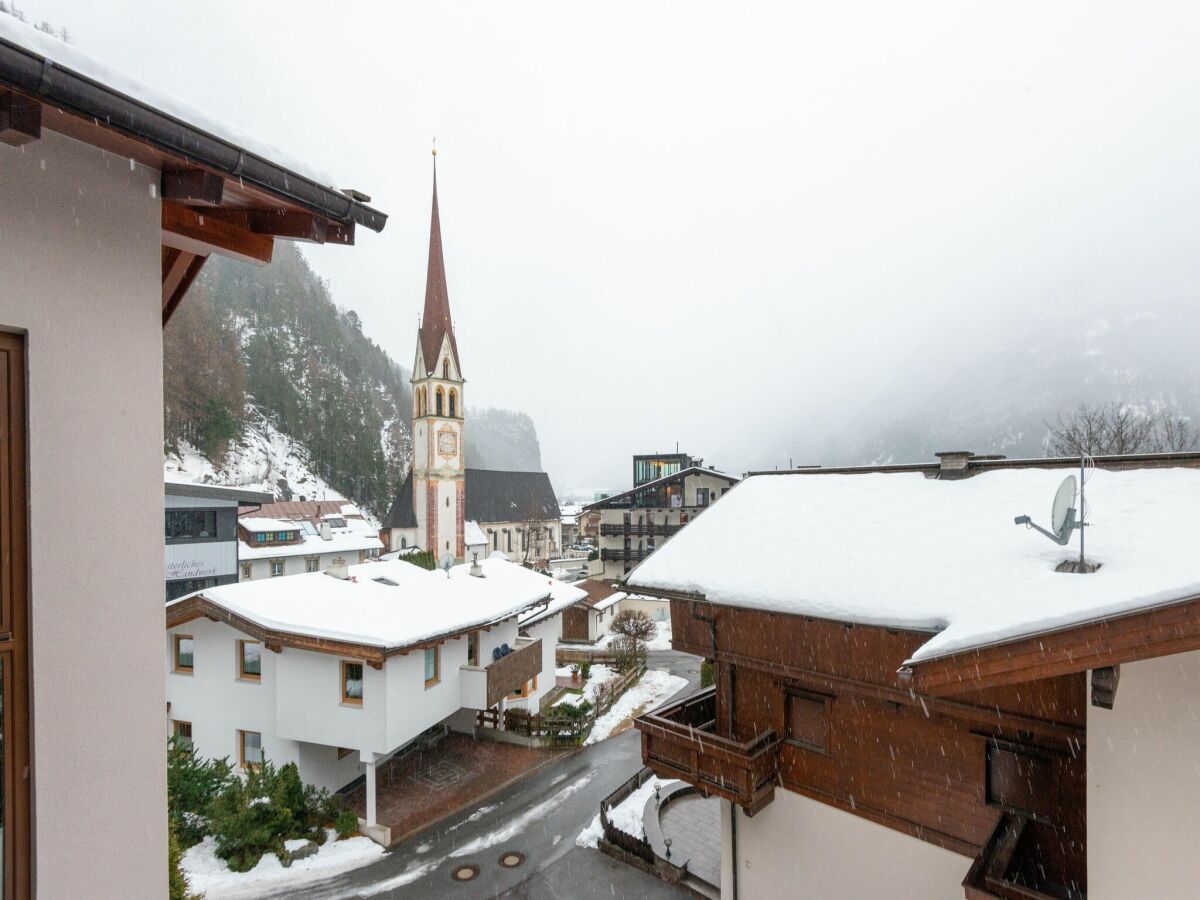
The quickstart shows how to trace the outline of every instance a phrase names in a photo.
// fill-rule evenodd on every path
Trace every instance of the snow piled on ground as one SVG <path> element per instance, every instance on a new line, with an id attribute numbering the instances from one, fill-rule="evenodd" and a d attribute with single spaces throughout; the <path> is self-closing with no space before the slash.
<path id="1" fill-rule="evenodd" d="M 645 644 L 646 650 L 670 650 L 672 635 L 671 623 L 669 619 L 664 621 L 655 621 L 657 631 L 656 635 Z M 613 641 L 621 636 L 609 631 L 594 644 L 597 649 L 610 647 Z"/>
<path id="2" fill-rule="evenodd" d="M 687 680 L 663 670 L 648 670 L 639 681 L 623 694 L 613 705 L 608 712 L 598 718 L 584 744 L 589 745 L 605 739 L 615 732 L 622 724 L 640 711 L 656 705 L 661 701 L 675 694 L 687 685 Z"/>
<path id="3" fill-rule="evenodd" d="M 257 897 L 268 891 L 286 887 L 291 888 L 325 879 L 376 860 L 384 853 L 383 848 L 368 838 L 359 836 L 338 842 L 335 831 L 327 830 L 327 839 L 315 855 L 294 862 L 286 869 L 274 854 L 265 854 L 254 869 L 246 873 L 230 872 L 225 861 L 216 856 L 216 839 L 209 836 L 183 854 L 182 867 L 188 879 L 190 891 L 204 896 L 205 900 L 237 900 Z"/>
<path id="4" fill-rule="evenodd" d="M 678 780 L 661 780 L 652 777 L 608 813 L 609 821 L 620 831 L 640 839 L 644 837 L 643 811 L 646 803 L 654 793 L 655 783 L 659 784 L 662 791 Z M 589 825 L 577 837 L 576 842 L 577 846 L 596 849 L 603 832 L 599 814 L 597 814 Z"/>
<path id="5" fill-rule="evenodd" d="M 580 694 L 567 692 L 555 706 L 567 705 L 578 706 L 586 700 L 595 705 L 597 691 L 600 685 L 619 675 L 616 669 L 606 665 L 597 663 L 592 665 L 589 678 Z M 556 675 L 571 676 L 570 666 L 556 669 Z"/>
<path id="6" fill-rule="evenodd" d="M 285 478 L 295 501 L 302 495 L 308 500 L 333 500 L 346 499 L 313 471 L 309 464 L 310 455 L 307 447 L 278 430 L 261 414 L 251 409 L 250 417 L 241 437 L 233 442 L 222 466 L 218 468 L 195 447 L 187 442 L 180 442 L 178 452 L 167 455 L 164 461 L 164 474 L 171 480 L 234 486 L 269 492 L 279 497 L 279 478 Z"/>

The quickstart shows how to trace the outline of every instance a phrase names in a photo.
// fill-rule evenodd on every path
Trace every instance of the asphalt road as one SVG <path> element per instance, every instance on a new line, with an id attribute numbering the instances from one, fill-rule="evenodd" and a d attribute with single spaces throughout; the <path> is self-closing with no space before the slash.
<path id="1" fill-rule="evenodd" d="M 309 898 L 313 900 L 392 900 L 396 898 L 567 898 L 680 898 L 692 895 L 594 850 L 577 848 L 574 840 L 598 812 L 600 801 L 641 768 L 640 743 L 637 731 L 632 729 L 590 746 L 540 770 L 474 809 L 468 809 L 399 845 L 375 863 L 299 891 L 292 889 L 268 896 Z M 690 680 L 686 693 L 699 686 L 699 659 L 672 651 L 650 652 L 647 666 L 667 670 Z M 479 866 L 479 875 L 469 882 L 456 882 L 450 875 L 466 865 Z M 523 864 L 508 870 L 499 864 L 500 855 L 514 851 L 525 856 Z"/>

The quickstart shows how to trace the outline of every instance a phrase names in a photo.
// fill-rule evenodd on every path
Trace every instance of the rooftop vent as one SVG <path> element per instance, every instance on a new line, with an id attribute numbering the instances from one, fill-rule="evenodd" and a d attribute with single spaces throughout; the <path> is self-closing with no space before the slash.
<path id="1" fill-rule="evenodd" d="M 478 552 L 474 552 L 472 555 L 472 564 L 469 570 L 469 575 L 482 578 L 484 575 L 482 568 L 479 563 L 478 558 Z"/>
<path id="2" fill-rule="evenodd" d="M 348 567 L 345 559 L 339 556 L 334 559 L 332 563 L 327 569 L 325 573 L 330 576 L 342 580 L 349 580 L 349 574 Z"/>
<path id="3" fill-rule="evenodd" d="M 967 477 L 969 463 L 974 455 L 971 451 L 955 450 L 957 451 L 942 451 L 935 454 L 939 461 L 939 469 L 937 475 L 938 479 L 951 479 Z"/>
<path id="4" fill-rule="evenodd" d="M 332 530 L 329 521 L 323 521 L 320 526 L 320 536 L 323 541 L 332 541 Z"/>

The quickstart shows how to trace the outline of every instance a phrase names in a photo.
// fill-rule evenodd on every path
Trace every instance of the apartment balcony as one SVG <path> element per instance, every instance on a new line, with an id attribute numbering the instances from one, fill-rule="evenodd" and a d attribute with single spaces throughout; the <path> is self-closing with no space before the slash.
<path id="1" fill-rule="evenodd" d="M 488 709 L 494 706 L 504 697 L 521 687 L 542 671 L 542 643 L 540 639 L 532 641 L 524 638 L 518 638 L 511 653 L 496 660 L 489 660 L 485 666 L 460 666 L 460 705 L 469 709 Z"/>
<path id="2" fill-rule="evenodd" d="M 640 561 L 654 551 L 652 549 L 642 550 L 634 548 L 601 548 L 600 553 L 600 557 L 602 561 L 618 561 L 633 562 Z"/>
<path id="3" fill-rule="evenodd" d="M 706 796 L 716 796 L 739 804 L 748 816 L 752 816 L 772 801 L 777 780 L 778 738 L 771 729 L 744 743 L 715 735 L 716 697 L 715 688 L 709 688 L 692 696 L 635 719 L 635 725 L 641 733 L 643 762 L 661 777 L 681 779 L 693 785 Z"/>
<path id="4" fill-rule="evenodd" d="M 1056 877 L 1040 862 L 1035 841 L 1031 840 L 1032 823 L 1024 816 L 1012 813 L 1002 813 L 992 834 L 972 864 L 963 883 L 966 900 L 1084 900 L 1086 895 L 1073 880 L 1064 877 Z"/>
<path id="5" fill-rule="evenodd" d="M 685 526 L 677 524 L 664 524 L 632 523 L 626 524 L 619 523 L 615 524 L 601 524 L 600 529 L 600 535 L 611 537 L 626 537 L 656 536 L 669 537 Z"/>

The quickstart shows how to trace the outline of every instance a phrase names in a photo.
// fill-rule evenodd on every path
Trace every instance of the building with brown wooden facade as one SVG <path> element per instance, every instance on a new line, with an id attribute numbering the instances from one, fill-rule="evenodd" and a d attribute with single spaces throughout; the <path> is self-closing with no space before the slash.
<path id="1" fill-rule="evenodd" d="M 379 232 L 386 217 L 309 166 L 206 113 L 111 69 L 98 59 L 0 13 L 0 557 L 0 705 L 2 709 L 2 893 L 5 898 L 152 897 L 165 895 L 168 853 L 163 660 L 163 327 L 211 253 L 260 264 L 270 260 L 276 238 L 352 245 L 357 228 Z M 79 520 L 81 506 L 110 515 L 120 540 L 70 540 L 66 525 Z M 203 64 L 205 53 L 183 41 L 176 48 L 180 65 Z M 152 15 L 136 25 L 150 41 L 157 21 Z"/>
<path id="2" fill-rule="evenodd" d="M 1079 469 L 1079 459 L 1009 460 L 945 454 L 939 464 L 751 474 L 714 508 L 630 574 L 628 586 L 670 599 L 674 647 L 715 661 L 716 686 L 638 718 L 644 761 L 661 776 L 683 778 L 724 803 L 722 897 L 1052 898 L 1191 897 L 1200 883 L 1200 858 L 1190 849 L 1200 837 L 1200 784 L 1194 762 L 1200 734 L 1200 574 L 1194 549 L 1200 541 L 1200 454 L 1099 457 L 1087 480 L 1087 558 L 1100 569 L 1088 575 L 1058 570 L 1079 555 L 1078 537 L 1061 547 L 1013 520 L 1049 508 L 1057 485 Z M 753 555 L 758 539 L 785 532 L 796 551 L 778 559 Z"/>

